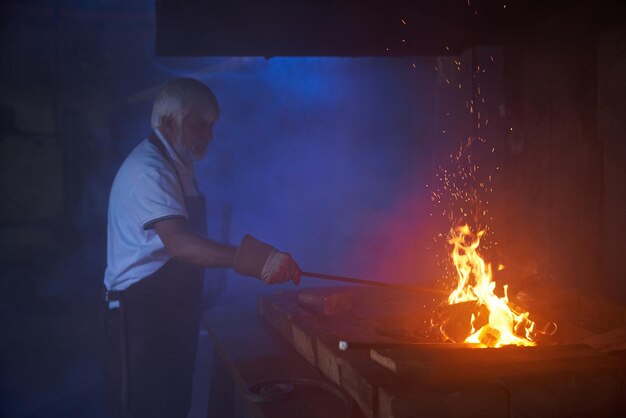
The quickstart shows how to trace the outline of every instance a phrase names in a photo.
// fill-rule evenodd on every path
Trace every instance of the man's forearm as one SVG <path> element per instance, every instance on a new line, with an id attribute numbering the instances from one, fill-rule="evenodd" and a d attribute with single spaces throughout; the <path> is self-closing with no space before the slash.
<path id="1" fill-rule="evenodd" d="M 172 258 L 188 263 L 204 267 L 232 267 L 237 249 L 237 247 L 214 242 L 204 237 L 192 232 L 183 233 L 171 238 L 166 248 Z"/>
<path id="2" fill-rule="evenodd" d="M 204 267 L 232 267 L 234 263 L 237 247 L 214 242 L 199 234 L 190 229 L 185 218 L 173 218 L 161 221 L 155 224 L 155 229 L 162 241 L 170 257 L 188 263 Z"/>

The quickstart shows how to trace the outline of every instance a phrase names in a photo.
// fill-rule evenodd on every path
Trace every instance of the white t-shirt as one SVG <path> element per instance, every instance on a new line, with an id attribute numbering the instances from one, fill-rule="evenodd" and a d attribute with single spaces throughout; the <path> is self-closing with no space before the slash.
<path id="1" fill-rule="evenodd" d="M 123 290 L 162 267 L 169 257 L 160 238 L 152 226 L 156 221 L 174 217 L 188 217 L 184 202 L 184 193 L 188 196 L 197 196 L 197 190 L 195 186 L 195 174 L 193 164 L 184 164 L 170 145 L 157 130 L 156 135 L 165 146 L 179 174 L 185 191 L 182 191 L 176 172 L 171 163 L 165 160 L 157 148 L 147 139 L 143 140 L 129 155 L 119 169 L 114 180 L 109 198 L 107 238 L 107 267 L 105 272 L 104 283 L 108 290 Z"/>

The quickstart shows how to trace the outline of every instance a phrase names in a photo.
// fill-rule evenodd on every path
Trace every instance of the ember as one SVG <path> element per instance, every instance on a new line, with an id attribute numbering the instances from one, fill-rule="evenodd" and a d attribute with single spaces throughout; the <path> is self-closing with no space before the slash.
<path id="1" fill-rule="evenodd" d="M 453 247 L 451 257 L 458 275 L 458 282 L 457 286 L 448 297 L 448 305 L 454 305 L 466 302 L 475 302 L 479 308 L 486 308 L 489 313 L 484 325 L 477 320 L 478 310 L 470 316 L 471 335 L 465 339 L 466 343 L 478 343 L 485 347 L 501 347 L 506 345 L 531 346 L 535 345 L 535 323 L 528 319 L 529 312 L 514 312 L 509 306 L 507 291 L 507 285 L 504 286 L 504 296 L 498 297 L 494 292 L 496 284 L 492 279 L 492 272 L 491 265 L 485 262 L 477 251 L 481 237 L 485 234 L 486 230 L 481 230 L 477 234 L 473 234 L 469 226 L 466 224 L 452 229 L 449 242 Z"/>

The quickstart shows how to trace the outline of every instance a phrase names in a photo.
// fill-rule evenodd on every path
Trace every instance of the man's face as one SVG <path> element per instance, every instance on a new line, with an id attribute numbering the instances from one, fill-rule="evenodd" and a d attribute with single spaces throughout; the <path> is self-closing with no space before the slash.
<path id="1" fill-rule="evenodd" d="M 194 105 L 183 119 L 181 123 L 176 142 L 177 150 L 185 160 L 192 161 L 197 161 L 202 159 L 206 154 L 208 146 L 212 140 L 212 129 L 219 116 L 219 111 L 216 105 L 208 104 L 203 104 Z"/>

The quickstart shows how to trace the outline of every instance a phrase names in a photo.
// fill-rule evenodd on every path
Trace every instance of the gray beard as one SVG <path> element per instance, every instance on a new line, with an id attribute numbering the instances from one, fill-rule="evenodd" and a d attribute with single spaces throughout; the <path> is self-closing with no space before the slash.
<path id="1" fill-rule="evenodd" d="M 175 142 L 176 146 L 174 148 L 176 152 L 184 163 L 190 165 L 196 161 L 200 158 L 195 157 L 192 148 L 187 147 L 183 146 L 180 140 L 180 137 L 177 137 Z"/>

